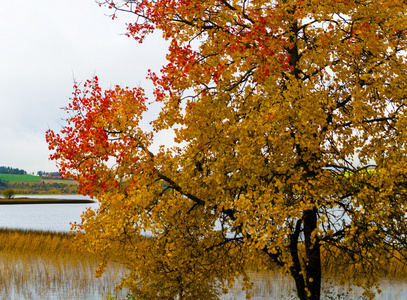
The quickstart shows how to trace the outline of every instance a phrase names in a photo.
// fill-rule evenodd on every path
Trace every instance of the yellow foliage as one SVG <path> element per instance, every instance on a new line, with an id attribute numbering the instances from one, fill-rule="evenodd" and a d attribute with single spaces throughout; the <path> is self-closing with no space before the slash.
<path id="1" fill-rule="evenodd" d="M 110 6 L 119 10 L 125 9 L 125 3 L 139 16 L 138 22 L 129 25 L 129 35 L 141 42 L 147 33 L 159 29 L 170 42 L 168 62 L 159 75 L 149 71 L 149 77 L 155 85 L 154 100 L 162 103 L 160 114 L 152 123 L 154 131 L 143 130 L 139 122 L 148 107 L 143 88 L 115 88 L 103 91 L 96 78 L 75 89 L 72 102 L 67 109 L 71 116 L 60 135 L 48 130 L 47 139 L 62 173 L 78 180 L 81 191 L 100 199 L 101 205 L 97 212 L 87 211 L 76 228 L 78 245 L 98 255 L 102 262 L 110 254 L 132 272 L 121 282 L 139 299 L 214 299 L 241 275 L 250 290 L 250 281 L 243 266 L 261 252 L 293 277 L 299 299 L 319 299 L 325 254 L 331 260 L 338 251 L 342 254 L 343 264 L 353 271 L 338 276 L 370 290 L 382 275 L 381 262 L 404 253 L 406 232 L 407 192 L 407 114 L 405 102 L 407 95 L 407 48 L 407 5 L 402 1 L 304 1 L 300 0 L 272 1 L 185 0 L 179 1 L 158 0 L 154 1 L 113 1 Z M 178 146 L 151 152 L 155 132 L 173 128 Z"/>

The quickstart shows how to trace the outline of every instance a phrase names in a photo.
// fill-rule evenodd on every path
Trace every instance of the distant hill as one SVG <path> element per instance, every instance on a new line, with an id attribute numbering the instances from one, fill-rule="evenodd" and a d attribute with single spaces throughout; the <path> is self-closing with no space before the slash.
<path id="1" fill-rule="evenodd" d="M 0 179 L 6 181 L 22 181 L 27 182 L 40 181 L 42 177 L 31 175 L 11 174 L 5 173 L 5 174 L 0 173 Z"/>
<path id="2" fill-rule="evenodd" d="M 16 194 L 76 194 L 78 190 L 78 183 L 74 180 L 64 180 L 52 178 L 42 178 L 39 176 L 30 175 L 10 174 L 0 174 L 0 192 L 5 189 L 13 189 Z"/>

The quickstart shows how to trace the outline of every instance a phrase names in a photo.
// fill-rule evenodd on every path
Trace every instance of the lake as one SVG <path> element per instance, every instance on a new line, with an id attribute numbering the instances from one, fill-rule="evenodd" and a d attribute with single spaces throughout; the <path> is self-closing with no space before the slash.
<path id="1" fill-rule="evenodd" d="M 71 227 L 70 222 L 80 222 L 81 220 L 80 216 L 84 210 L 89 207 L 95 208 L 99 207 L 97 203 L 87 203 L 85 204 L 79 203 L 77 204 L 38 204 L 0 205 L 0 227 L 5 228 L 9 228 L 35 230 L 65 232 L 69 232 Z M 79 195 L 18 195 L 14 198 L 38 198 L 79 199 L 90 199 L 90 197 Z"/>

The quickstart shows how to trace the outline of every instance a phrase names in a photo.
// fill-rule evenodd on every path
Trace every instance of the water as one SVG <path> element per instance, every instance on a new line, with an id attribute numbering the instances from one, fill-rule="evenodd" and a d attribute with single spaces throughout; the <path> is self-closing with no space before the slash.
<path id="1" fill-rule="evenodd" d="M 98 266 L 98 261 L 85 260 L 83 261 L 67 258 L 60 260 L 38 256 L 31 257 L 24 254 L 20 256 L 15 253 L 2 252 L 0 256 L 0 277 L 2 284 L 0 288 L 0 299 L 56 299 L 71 299 L 75 300 L 84 299 L 96 300 L 106 296 L 108 292 L 113 291 L 114 286 L 120 282 L 120 278 L 125 276 L 128 271 L 119 266 L 110 266 L 101 278 L 95 278 L 95 271 Z M 80 222 L 82 213 L 87 207 L 98 208 L 98 203 L 77 203 L 73 204 L 34 204 L 0 205 L 0 227 L 4 228 L 61 232 L 69 232 L 71 227 L 70 222 Z M 77 195 L 20 195 L 15 198 L 24 198 L 81 199 L 89 199 L 91 198 Z M 113 293 L 119 295 L 119 299 L 124 299 L 128 291 L 122 290 Z"/>
<path id="2" fill-rule="evenodd" d="M 271 272 L 269 273 L 255 273 L 251 274 L 253 282 L 253 291 L 252 300 L 295 300 L 299 298 L 296 296 L 294 280 L 291 277 L 282 275 L 277 272 Z M 340 285 L 332 282 L 322 281 L 321 300 L 368 300 L 368 297 L 362 296 L 363 292 L 363 289 L 352 285 Z M 381 294 L 377 294 L 374 300 L 403 300 L 407 299 L 407 289 L 406 282 L 401 280 L 387 280 L 385 279 L 380 281 Z M 220 300 L 242 300 L 246 299 L 246 291 L 242 291 L 238 283 L 228 294 L 222 296 Z"/>
<path id="3" fill-rule="evenodd" d="M 80 216 L 87 207 L 95 208 L 99 207 L 97 203 L 80 203 L 76 204 L 31 204 L 9 205 L 0 205 L 0 228 L 6 228 L 49 231 L 62 232 L 69 232 L 71 227 L 70 222 L 80 222 L 81 220 Z M 78 195 L 20 195 L 15 198 L 23 197 L 30 198 L 47 198 L 70 199 L 89 199 L 91 198 Z"/>
<path id="4" fill-rule="evenodd" d="M 0 205 L 0 227 L 9 228 L 65 232 L 69 232 L 71 227 L 70 222 L 81 222 L 80 216 L 87 207 L 98 208 L 98 203 L 82 204 L 40 204 Z M 267 299 L 297 299 L 294 295 L 294 286 L 291 278 L 275 274 L 263 275 L 254 279 L 254 294 L 252 299 L 260 300 Z M 348 286 L 328 285 L 323 288 L 323 295 L 322 299 L 367 299 L 360 296 L 363 290 L 353 287 L 350 290 Z M 406 283 L 401 281 L 390 282 L 384 280 L 381 285 L 383 293 L 375 298 L 379 300 L 402 299 L 407 299 L 407 290 Z M 19 195 L 15 197 L 40 198 L 77 199 L 89 199 L 91 198 L 78 195 Z M 246 292 L 241 291 L 239 285 L 228 294 L 221 299 L 231 299 L 242 300 L 246 298 Z"/>

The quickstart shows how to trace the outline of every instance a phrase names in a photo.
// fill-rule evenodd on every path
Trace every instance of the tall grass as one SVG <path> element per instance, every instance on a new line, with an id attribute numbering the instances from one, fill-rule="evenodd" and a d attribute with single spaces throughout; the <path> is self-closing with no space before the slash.
<path id="1" fill-rule="evenodd" d="M 77 249 L 73 249 L 68 246 L 72 237 L 68 234 L 60 233 L 0 229 L 0 299 L 100 299 L 110 293 L 119 282 L 121 277 L 127 272 L 122 268 L 112 265 L 101 278 L 95 278 L 95 271 L 100 263 L 85 252 Z M 114 296 L 120 299 L 124 299 L 126 291 L 115 292 Z"/>
<path id="2" fill-rule="evenodd" d="M 84 250 L 69 247 L 73 237 L 66 233 L 42 232 L 18 230 L 0 229 L 0 299 L 103 299 L 125 299 L 127 291 L 113 291 L 114 287 L 126 273 L 125 269 L 111 263 L 101 278 L 95 278 L 95 272 L 99 265 L 97 260 Z M 294 283 L 290 276 L 281 275 L 277 267 L 273 267 L 269 270 L 262 270 L 261 266 L 268 257 L 259 255 L 256 261 L 251 261 L 247 267 L 250 271 L 253 284 L 253 299 L 296 299 Z M 383 295 L 377 299 L 405 299 L 407 293 L 405 282 L 407 275 L 407 269 L 403 262 L 403 257 L 396 257 L 384 268 L 382 285 Z M 337 273 L 334 265 L 329 263 L 324 266 L 324 274 L 332 278 L 323 282 L 322 299 L 366 299 L 361 296 L 363 291 L 351 285 L 339 285 L 335 280 Z M 242 291 L 239 281 L 227 295 L 222 296 L 222 300 L 239 299 L 245 299 L 246 291 Z"/>

